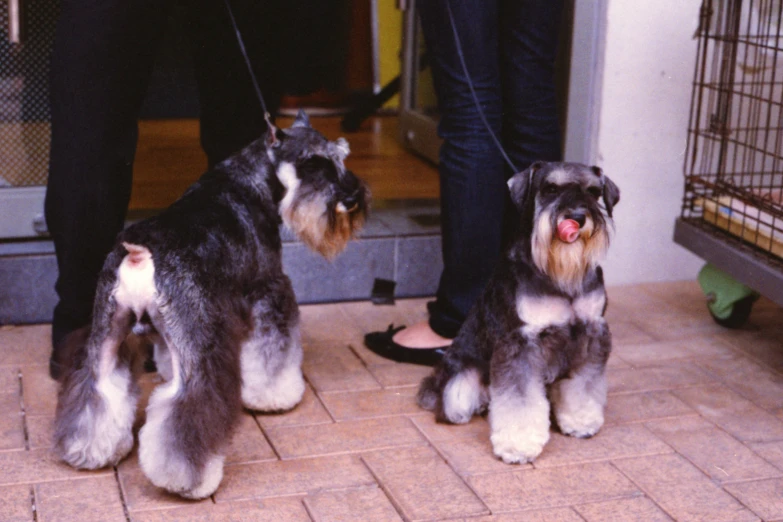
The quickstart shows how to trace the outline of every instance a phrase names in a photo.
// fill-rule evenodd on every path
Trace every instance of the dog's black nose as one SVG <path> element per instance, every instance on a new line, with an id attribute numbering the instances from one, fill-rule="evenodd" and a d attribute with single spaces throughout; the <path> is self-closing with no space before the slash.
<path id="1" fill-rule="evenodd" d="M 569 215 L 568 218 L 573 220 L 577 222 L 580 228 L 584 226 L 586 221 L 586 214 L 587 213 L 579 211 L 581 212 L 574 212 Z"/>

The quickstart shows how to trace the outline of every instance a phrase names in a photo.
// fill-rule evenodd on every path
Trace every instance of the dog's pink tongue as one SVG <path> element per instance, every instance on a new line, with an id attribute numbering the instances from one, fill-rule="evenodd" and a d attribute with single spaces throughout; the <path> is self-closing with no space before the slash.
<path id="1" fill-rule="evenodd" d="M 578 237 L 580 228 L 578 223 L 574 220 L 570 219 L 566 219 L 559 223 L 557 230 L 558 238 L 562 241 L 568 243 L 573 243 Z"/>

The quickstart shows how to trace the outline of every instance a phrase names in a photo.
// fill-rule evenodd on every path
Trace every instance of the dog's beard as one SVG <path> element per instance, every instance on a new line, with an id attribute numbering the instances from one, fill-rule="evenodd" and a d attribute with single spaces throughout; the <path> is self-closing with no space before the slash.
<path id="1" fill-rule="evenodd" d="M 308 201 L 295 201 L 281 209 L 284 223 L 310 248 L 328 259 L 332 259 L 343 251 L 348 242 L 363 225 L 364 221 L 364 214 L 357 212 L 338 212 L 334 210 L 330 210 L 325 198 L 314 198 Z"/>
<path id="2" fill-rule="evenodd" d="M 532 238 L 531 251 L 534 264 L 552 280 L 562 290 L 571 296 L 578 293 L 588 269 L 595 268 L 603 258 L 609 247 L 610 238 L 605 226 L 597 226 L 589 216 L 585 225 L 580 229 L 578 238 L 572 243 L 566 243 L 555 237 L 550 211 L 546 210 L 538 215 Z"/>

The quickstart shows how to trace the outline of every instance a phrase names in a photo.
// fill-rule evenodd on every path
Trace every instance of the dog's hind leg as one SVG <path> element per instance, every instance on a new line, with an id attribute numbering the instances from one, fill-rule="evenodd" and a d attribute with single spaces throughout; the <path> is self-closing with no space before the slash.
<path id="1" fill-rule="evenodd" d="M 274 292 L 264 292 L 263 297 L 254 303 L 252 311 L 253 328 L 250 335 L 241 346 L 242 400 L 246 408 L 258 411 L 286 411 L 294 407 L 301 401 L 305 388 L 301 367 L 303 356 L 299 327 L 299 313 L 289 281 L 287 277 Z"/>
<path id="2" fill-rule="evenodd" d="M 172 318 L 174 312 L 166 311 L 167 317 L 161 322 L 171 327 L 166 331 L 162 330 L 170 355 L 171 379 L 157 387 L 151 395 L 146 412 L 146 421 L 139 433 L 139 460 L 142 470 L 154 485 L 187 498 L 204 498 L 215 492 L 222 480 L 224 455 L 241 411 L 239 370 L 237 338 L 221 324 L 202 323 L 197 325 Z"/>
<path id="3" fill-rule="evenodd" d="M 55 420 L 54 450 L 65 461 L 77 468 L 93 469 L 116 463 L 129 453 L 133 445 L 132 425 L 135 417 L 138 389 L 133 378 L 128 358 L 120 352 L 131 325 L 132 313 L 125 293 L 124 262 L 120 263 L 123 254 L 112 253 L 107 260 L 97 290 L 91 333 L 82 353 L 75 354 L 76 360 L 65 376 L 59 392 Z M 136 283 L 151 284 L 151 273 L 142 273 Z"/>

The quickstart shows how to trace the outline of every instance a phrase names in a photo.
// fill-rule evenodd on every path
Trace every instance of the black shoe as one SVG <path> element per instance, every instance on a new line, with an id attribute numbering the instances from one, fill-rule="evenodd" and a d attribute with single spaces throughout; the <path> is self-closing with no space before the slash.
<path id="1" fill-rule="evenodd" d="M 433 348 L 429 349 L 411 348 L 400 345 L 393 341 L 393 336 L 398 332 L 404 329 L 404 326 L 395 327 L 391 324 L 386 331 L 369 333 L 365 335 L 365 344 L 368 349 L 380 356 L 398 362 L 409 363 L 429 366 L 433 366 L 441 360 L 447 347 Z"/>

